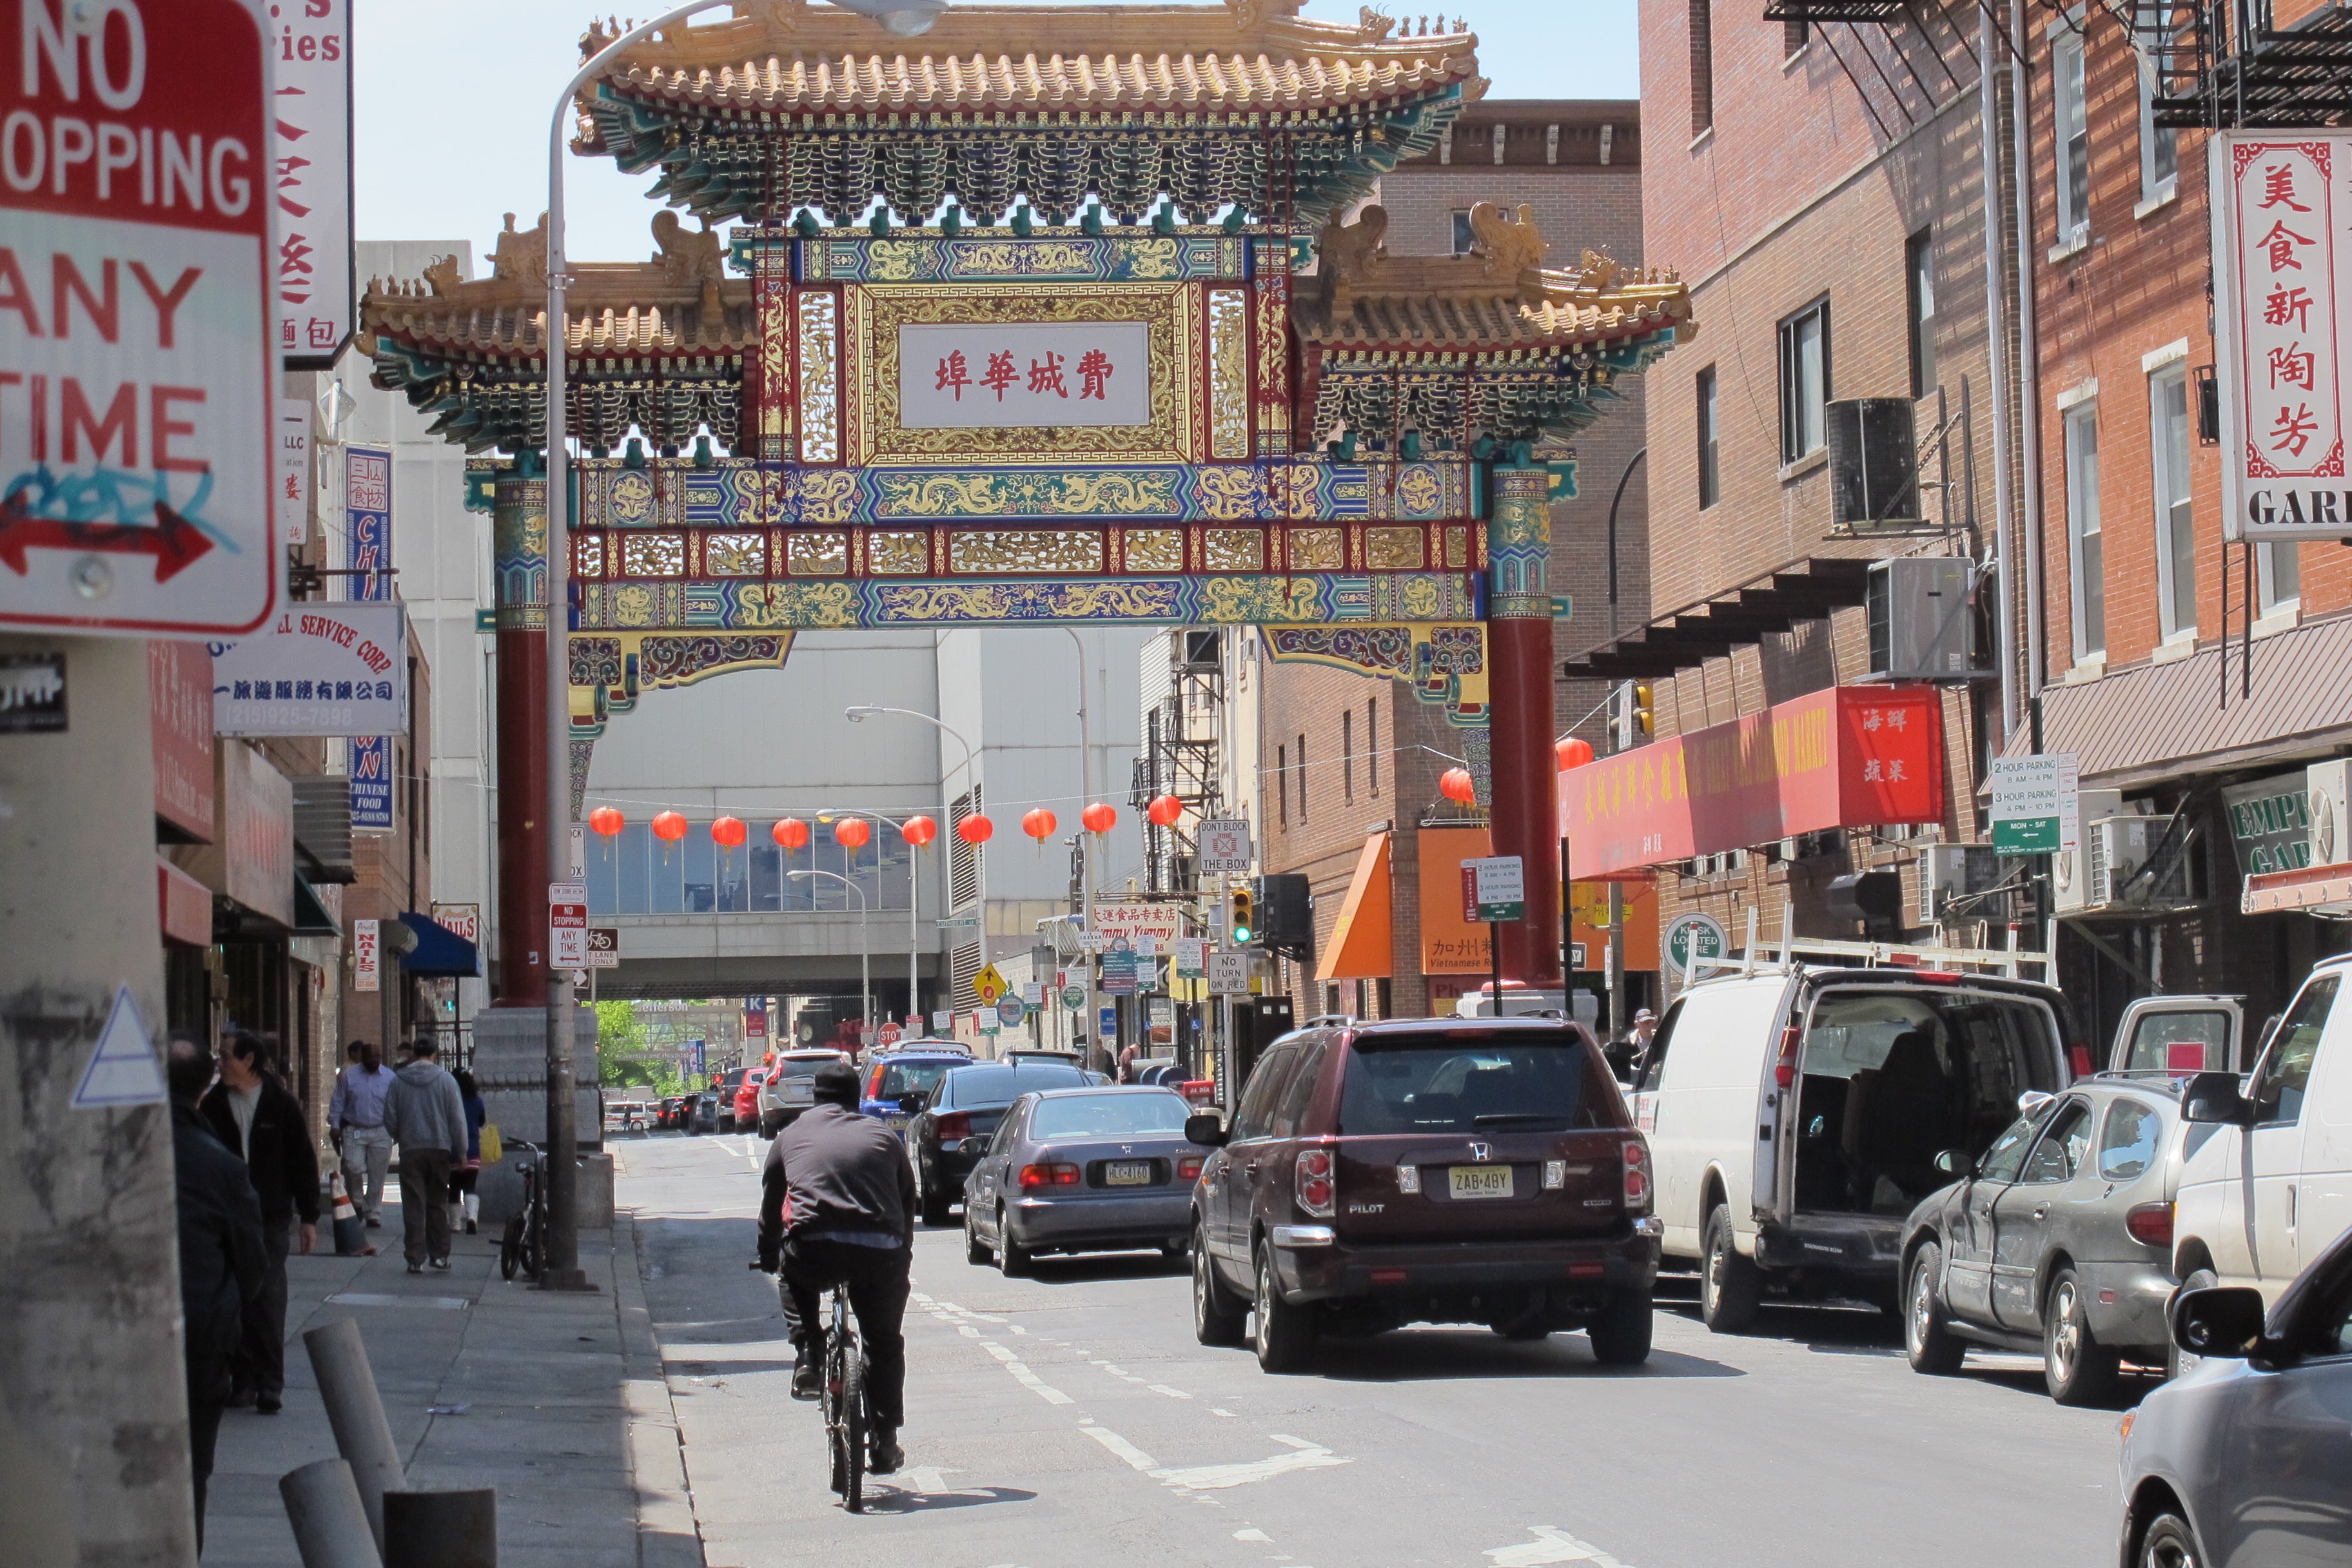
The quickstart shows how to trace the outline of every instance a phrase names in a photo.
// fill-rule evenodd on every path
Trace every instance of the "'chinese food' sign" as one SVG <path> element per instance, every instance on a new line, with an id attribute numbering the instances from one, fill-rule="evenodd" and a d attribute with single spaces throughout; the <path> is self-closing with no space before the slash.
<path id="1" fill-rule="evenodd" d="M 900 426 L 905 428 L 996 428 L 1149 425 L 1149 323 L 1139 321 L 1076 323 L 914 324 L 900 326 Z"/>
<path id="2" fill-rule="evenodd" d="M 2348 345 L 2336 314 L 2338 300 L 2352 296 L 2352 247 L 2338 232 L 2352 212 L 2352 134 L 2315 132 L 2217 134 L 2211 143 L 2218 355 L 2221 390 L 2225 531 L 2249 541 L 2339 537 L 2352 531 L 2352 486 L 2347 485 L 2344 397 Z"/>

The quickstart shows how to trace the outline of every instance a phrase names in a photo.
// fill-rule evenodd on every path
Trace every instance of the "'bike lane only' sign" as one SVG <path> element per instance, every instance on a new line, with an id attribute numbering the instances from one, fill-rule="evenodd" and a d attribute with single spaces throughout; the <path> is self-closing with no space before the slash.
<path id="1" fill-rule="evenodd" d="M 0 0 L 0 627 L 235 637 L 262 624 L 278 594 L 271 506 L 271 421 L 278 395 L 269 278 L 271 137 L 263 10 L 259 0 Z"/>

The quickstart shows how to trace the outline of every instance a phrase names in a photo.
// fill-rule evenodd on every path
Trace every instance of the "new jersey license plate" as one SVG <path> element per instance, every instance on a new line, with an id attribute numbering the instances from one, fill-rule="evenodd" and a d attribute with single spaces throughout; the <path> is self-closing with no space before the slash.
<path id="1" fill-rule="evenodd" d="M 1148 1161 L 1113 1161 L 1106 1163 L 1104 1178 L 1105 1185 L 1137 1185 L 1150 1184 L 1152 1178 L 1151 1163 Z"/>
<path id="2" fill-rule="evenodd" d="M 1507 1198 L 1514 1195 L 1513 1171 L 1509 1165 L 1472 1165 L 1448 1167 L 1450 1197 L 1457 1199 Z"/>

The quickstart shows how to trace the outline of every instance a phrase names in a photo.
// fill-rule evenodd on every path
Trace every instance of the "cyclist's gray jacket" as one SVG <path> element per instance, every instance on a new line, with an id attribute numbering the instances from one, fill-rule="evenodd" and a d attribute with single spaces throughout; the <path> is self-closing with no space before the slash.
<path id="1" fill-rule="evenodd" d="M 763 1162 L 759 1237 L 763 1253 L 775 1247 L 786 1232 L 796 1239 L 814 1239 L 828 1232 L 886 1232 L 911 1246 L 915 1197 L 913 1173 L 897 1136 L 878 1121 L 836 1103 L 819 1103 L 778 1132 Z"/>

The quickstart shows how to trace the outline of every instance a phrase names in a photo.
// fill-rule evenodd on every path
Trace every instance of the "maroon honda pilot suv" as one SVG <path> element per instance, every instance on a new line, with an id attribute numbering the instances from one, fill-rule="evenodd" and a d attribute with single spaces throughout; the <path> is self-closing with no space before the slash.
<path id="1" fill-rule="evenodd" d="M 1269 1373 L 1302 1370 L 1320 1335 L 1365 1336 L 1416 1321 L 1483 1323 L 1517 1341 L 1582 1327 L 1602 1363 L 1639 1363 L 1649 1352 L 1660 1227 L 1652 1215 L 1650 1155 L 1596 1043 L 1580 1025 L 1554 1019 L 1423 1019 L 1311 1026 L 1275 1041 L 1248 1079 L 1228 1125 L 1208 1113 L 1187 1122 L 1192 1141 L 1214 1147 L 1193 1192 L 1192 1258 L 1195 1333 L 1204 1345 L 1239 1345 L 1250 1314 L 1257 1359 Z"/>

